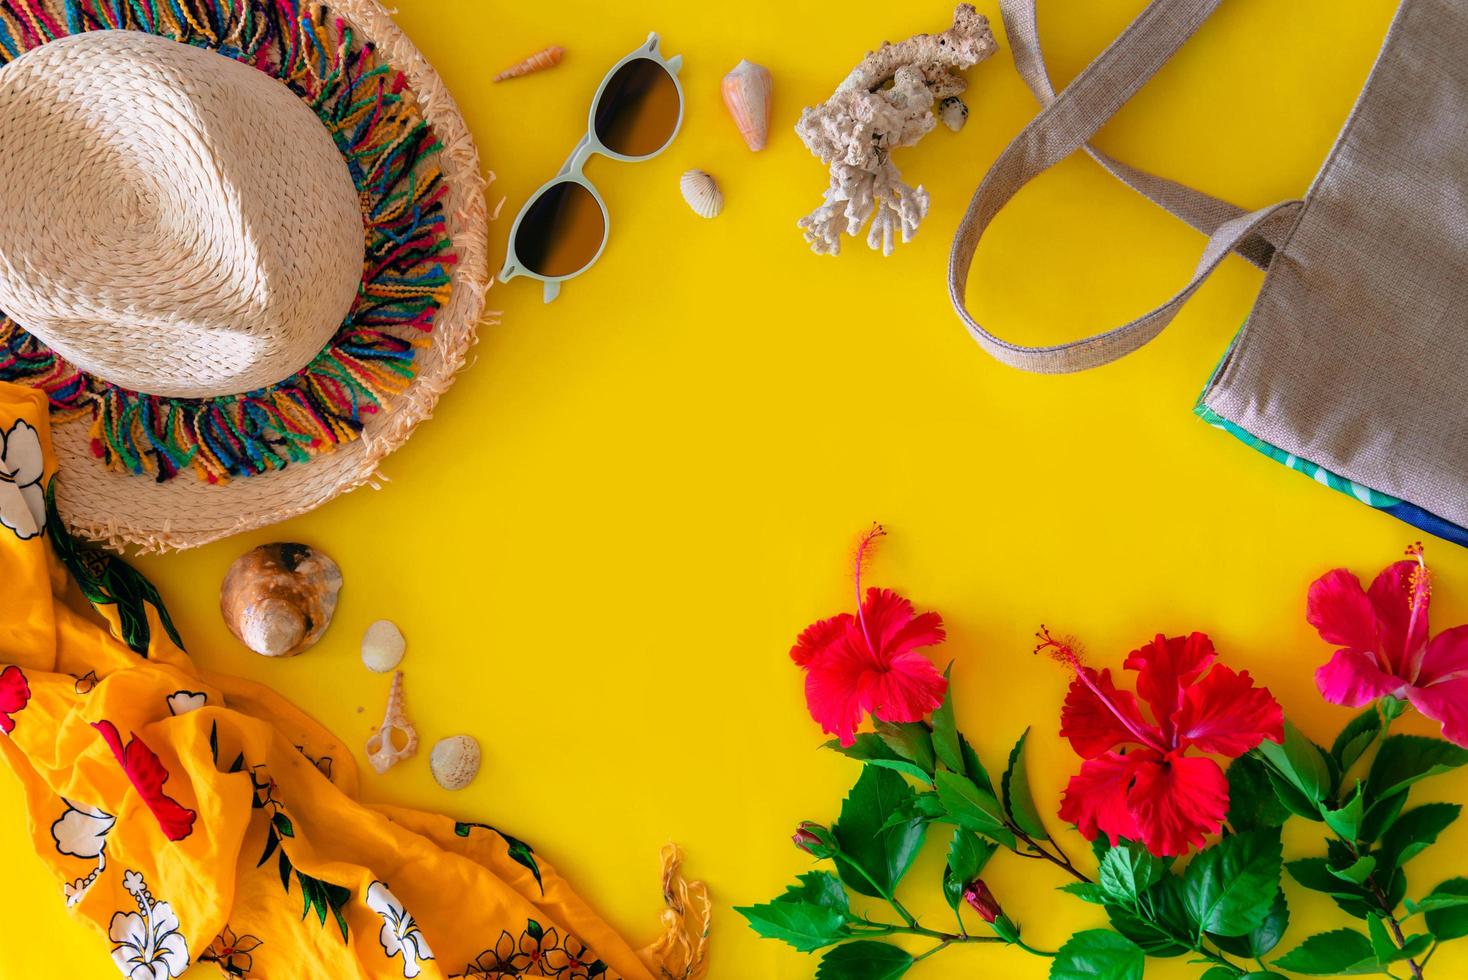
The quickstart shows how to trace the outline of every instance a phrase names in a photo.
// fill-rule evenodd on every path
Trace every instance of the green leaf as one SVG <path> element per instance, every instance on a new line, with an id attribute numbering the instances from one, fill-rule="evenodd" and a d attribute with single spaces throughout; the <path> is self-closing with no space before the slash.
<path id="1" fill-rule="evenodd" d="M 1112 904 L 1106 906 L 1108 919 L 1113 928 L 1124 937 L 1133 942 L 1148 956 L 1162 958 L 1180 956 L 1193 951 L 1187 946 L 1182 944 L 1163 926 L 1120 906 Z"/>
<path id="2" fill-rule="evenodd" d="M 1209 934 L 1211 940 L 1224 951 L 1249 959 L 1258 959 L 1274 949 L 1282 938 L 1289 925 L 1289 910 L 1284 891 L 1280 890 L 1277 894 L 1268 914 L 1260 925 L 1245 935 L 1230 937 Z"/>
<path id="3" fill-rule="evenodd" d="M 957 910 L 964 890 L 969 882 L 976 878 L 997 849 L 997 845 L 976 836 L 973 832 L 958 826 L 949 845 L 943 879 L 943 892 L 950 907 Z"/>
<path id="4" fill-rule="evenodd" d="M 1167 870 L 1163 862 L 1152 855 L 1142 845 L 1129 841 L 1124 841 L 1107 851 L 1101 862 L 1098 875 L 1100 885 L 1113 899 L 1127 905 L 1134 905 L 1141 893 L 1163 878 Z"/>
<path id="5" fill-rule="evenodd" d="M 1354 718 L 1343 728 L 1334 741 L 1330 750 L 1340 769 L 1344 773 L 1350 769 L 1376 738 L 1381 728 L 1381 720 L 1377 708 L 1373 705 Z"/>
<path id="6" fill-rule="evenodd" d="M 1322 822 L 1323 818 L 1320 814 L 1318 805 L 1310 800 L 1285 777 L 1270 769 L 1268 775 L 1270 785 L 1279 803 L 1290 813 L 1317 822 Z"/>
<path id="7" fill-rule="evenodd" d="M 1383 833 L 1391 827 L 1401 812 L 1408 797 L 1408 790 L 1403 790 L 1383 799 L 1379 799 L 1368 807 L 1360 832 L 1360 839 L 1364 841 L 1373 841 L 1381 837 Z"/>
<path id="8" fill-rule="evenodd" d="M 1011 819 L 1024 833 L 1037 840 L 1048 840 L 1049 836 L 1034 802 L 1028 779 L 1025 757 L 1025 746 L 1029 731 L 1028 727 L 1016 743 L 1009 756 L 1008 765 L 1001 781 L 1005 810 Z"/>
<path id="9" fill-rule="evenodd" d="M 1356 841 L 1365 815 L 1365 804 L 1364 785 L 1358 784 L 1349 801 L 1335 809 L 1321 809 L 1324 822 L 1343 839 L 1349 841 Z"/>
<path id="10" fill-rule="evenodd" d="M 789 886 L 783 894 L 775 899 L 776 902 L 789 902 L 805 904 L 833 909 L 845 917 L 849 912 L 849 899 L 839 879 L 833 874 L 827 871 L 813 871 L 798 875 L 798 884 Z"/>
<path id="11" fill-rule="evenodd" d="M 294 838 L 293 824 L 284 812 L 277 811 L 272 819 L 272 823 L 281 836 L 287 838 Z"/>
<path id="12" fill-rule="evenodd" d="M 850 936 L 844 913 L 827 906 L 789 900 L 782 899 L 759 905 L 735 908 L 761 937 L 783 941 L 801 952 L 811 952 L 834 944 Z"/>
<path id="13" fill-rule="evenodd" d="M 1142 949 L 1129 939 L 1110 930 L 1096 929 L 1076 933 L 1061 947 L 1051 964 L 1049 980 L 1142 980 L 1145 957 Z"/>
<path id="14" fill-rule="evenodd" d="M 933 772 L 936 763 L 931 736 L 927 726 L 921 722 L 894 723 L 879 721 L 876 726 L 878 735 L 899 756 L 917 765 L 925 774 Z"/>
<path id="15" fill-rule="evenodd" d="M 825 953 L 816 971 L 816 980 L 896 980 L 904 975 L 915 961 L 912 955 L 894 945 L 866 940 L 841 945 Z"/>
<path id="16" fill-rule="evenodd" d="M 1313 743 L 1287 720 L 1284 725 L 1284 743 L 1277 743 L 1267 740 L 1261 743 L 1258 750 L 1277 772 L 1310 801 L 1318 804 L 1330 794 L 1330 773 L 1323 750 Z"/>
<path id="17" fill-rule="evenodd" d="M 947 685 L 944 699 L 938 708 L 932 714 L 930 719 L 932 728 L 932 746 L 937 759 L 951 771 L 961 774 L 967 774 L 954 717 L 953 690 L 950 678 L 951 662 L 944 672 L 944 678 Z"/>
<path id="18" fill-rule="evenodd" d="M 1058 890 L 1068 893 L 1087 903 L 1099 905 L 1105 905 L 1109 897 L 1105 889 L 1096 883 L 1075 881 L 1059 886 Z"/>
<path id="19" fill-rule="evenodd" d="M 994 796 L 994 789 L 992 781 L 986 769 L 978 755 L 964 736 L 960 733 L 958 737 L 960 746 L 960 750 L 964 765 L 965 774 L 979 786 Z"/>
<path id="20" fill-rule="evenodd" d="M 1407 900 L 1406 905 L 1411 915 L 1468 905 L 1468 894 L 1462 895 L 1439 894 L 1425 896 L 1422 900 L 1418 901 Z"/>
<path id="21" fill-rule="evenodd" d="M 1354 885 L 1363 885 L 1376 868 L 1376 859 L 1370 855 L 1363 855 L 1344 868 L 1329 867 L 1330 873 L 1339 879 Z"/>
<path id="22" fill-rule="evenodd" d="M 1432 803 L 1417 807 L 1402 814 L 1383 835 L 1380 848 L 1379 862 L 1382 867 L 1396 868 L 1410 860 L 1437 840 L 1438 835 L 1456 820 L 1461 810 L 1460 805 L 1445 803 Z"/>
<path id="23" fill-rule="evenodd" d="M 1397 958 L 1398 949 L 1391 937 L 1383 920 L 1380 916 L 1374 915 L 1367 919 L 1369 939 L 1376 959 L 1379 964 L 1388 964 Z"/>
<path id="24" fill-rule="evenodd" d="M 1435 938 L 1442 941 L 1452 940 L 1468 936 L 1468 905 L 1434 909 L 1426 913 L 1425 918 L 1427 929 Z M 1432 890 L 1424 901 L 1441 896 L 1468 896 L 1468 878 L 1459 877 L 1446 880 L 1438 885 Z"/>
<path id="25" fill-rule="evenodd" d="M 1313 936 L 1274 962 L 1279 968 L 1308 975 L 1359 974 L 1379 972 L 1370 939 L 1353 929 L 1339 929 Z"/>
<path id="26" fill-rule="evenodd" d="M 1004 816 L 998 801 L 990 792 L 979 787 L 970 778 L 941 770 L 934 775 L 939 799 L 943 804 L 948 818 L 958 825 L 992 838 L 1012 848 L 1016 843 L 1015 837 L 1004 827 Z"/>
<path id="27" fill-rule="evenodd" d="M 1260 926 L 1268 914 L 1279 888 L 1282 860 L 1282 846 L 1278 829 L 1263 831 L 1254 831 L 1226 838 L 1195 856 L 1186 869 L 1183 879 L 1183 902 L 1190 916 L 1202 931 L 1228 936 L 1243 935 Z"/>
<path id="28" fill-rule="evenodd" d="M 922 846 L 926 828 L 924 820 L 915 818 L 890 828 L 882 829 L 889 814 L 909 806 L 916 794 L 904 778 L 891 770 L 863 765 L 859 778 L 844 801 L 838 823 L 832 829 L 843 852 L 836 859 L 837 870 L 848 888 L 865 895 L 882 898 L 882 893 L 891 894 Z"/>
<path id="29" fill-rule="evenodd" d="M 915 763 L 898 755 L 882 737 L 872 733 L 859 733 L 853 745 L 843 746 L 839 740 L 831 740 L 825 743 L 824 747 L 864 763 L 892 769 L 926 783 L 931 783 L 931 774 Z"/>
<path id="30" fill-rule="evenodd" d="M 1367 781 L 1369 790 L 1376 799 L 1384 798 L 1425 778 L 1454 769 L 1468 763 L 1468 751 L 1441 739 L 1410 735 L 1392 735 L 1383 741 L 1371 766 Z"/>
<path id="31" fill-rule="evenodd" d="M 1180 956 L 1191 951 L 1191 939 L 1197 932 L 1196 924 L 1191 920 L 1182 898 L 1182 879 L 1169 874 L 1139 896 L 1135 913 L 1115 904 L 1107 905 L 1108 918 L 1115 929 L 1142 948 L 1147 955 L 1158 957 Z"/>
<path id="32" fill-rule="evenodd" d="M 1227 822 L 1234 831 L 1238 832 L 1282 826 L 1290 815 L 1290 810 L 1280 802 L 1271 784 L 1265 763 L 1252 753 L 1238 757 L 1230 764 L 1227 771 L 1229 790 L 1229 808 Z"/>

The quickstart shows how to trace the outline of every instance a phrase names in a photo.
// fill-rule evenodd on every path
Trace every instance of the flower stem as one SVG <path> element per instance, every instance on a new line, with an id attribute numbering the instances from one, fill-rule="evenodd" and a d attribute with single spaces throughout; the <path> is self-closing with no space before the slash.
<path id="1" fill-rule="evenodd" d="M 1011 821 L 1006 821 L 1006 825 L 1016 838 L 1031 847 L 1036 853 L 1028 854 L 1016 853 L 1022 856 L 1040 858 L 1046 860 L 1060 868 L 1081 882 L 1091 883 L 1091 879 L 1077 868 L 1057 842 L 1051 839 L 1050 843 L 1054 849 L 1053 854 Z"/>
<path id="2" fill-rule="evenodd" d="M 1382 912 L 1383 917 L 1390 929 L 1399 948 L 1406 946 L 1406 940 L 1403 931 L 1385 895 L 1372 878 L 1368 878 L 1371 892 Z M 1414 978 L 1421 980 L 1424 976 L 1422 968 L 1414 959 L 1409 957 L 1405 961 Z"/>
<path id="3" fill-rule="evenodd" d="M 846 864 L 858 871 L 861 875 L 882 898 L 889 903 L 902 918 L 910 929 L 918 929 L 916 918 L 910 913 L 894 895 L 881 887 L 857 861 L 848 860 Z"/>

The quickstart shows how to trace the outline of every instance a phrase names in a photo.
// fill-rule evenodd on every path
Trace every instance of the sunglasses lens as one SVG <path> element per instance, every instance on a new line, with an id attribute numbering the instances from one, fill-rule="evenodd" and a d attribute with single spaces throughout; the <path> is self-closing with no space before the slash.
<path id="1" fill-rule="evenodd" d="M 543 190 L 531 204 L 520 224 L 515 237 L 515 251 L 524 268 L 539 275 L 553 278 L 573 275 L 584 269 L 595 257 L 604 239 L 605 219 L 601 206 L 587 188 L 572 181 L 563 181 Z"/>
<path id="2" fill-rule="evenodd" d="M 648 156 L 662 149 L 673 137 L 680 115 L 681 97 L 673 78 L 662 64 L 647 58 L 635 58 L 621 66 L 608 81 L 596 106 L 594 123 L 596 135 L 602 144 L 616 153 L 631 157 Z"/>

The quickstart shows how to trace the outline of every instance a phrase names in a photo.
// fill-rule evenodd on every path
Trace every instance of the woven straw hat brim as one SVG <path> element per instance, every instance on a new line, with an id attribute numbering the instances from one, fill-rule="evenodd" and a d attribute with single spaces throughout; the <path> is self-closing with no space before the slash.
<path id="1" fill-rule="evenodd" d="M 186 549 L 297 516 L 373 479 L 381 461 L 403 443 L 419 423 L 430 416 L 438 400 L 463 365 L 484 313 L 489 284 L 485 182 L 475 144 L 457 105 L 435 70 L 375 0 L 332 0 L 331 9 L 374 43 L 381 58 L 403 73 L 441 147 L 440 166 L 446 189 L 447 227 L 458 259 L 452 273 L 449 300 L 437 311 L 429 345 L 416 353 L 416 373 L 408 387 L 366 420 L 361 436 L 318 456 L 277 470 L 213 485 L 189 477 L 157 482 L 148 477 L 109 469 L 92 454 L 89 418 L 55 422 L 52 439 L 59 462 L 58 508 L 73 532 L 117 548 L 130 545 L 144 551 Z"/>

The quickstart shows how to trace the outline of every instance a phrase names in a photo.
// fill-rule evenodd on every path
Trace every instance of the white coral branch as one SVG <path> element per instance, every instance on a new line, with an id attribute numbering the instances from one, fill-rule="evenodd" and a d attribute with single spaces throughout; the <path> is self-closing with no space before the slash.
<path id="1" fill-rule="evenodd" d="M 990 56 L 997 48 L 986 19 L 965 2 L 956 9 L 952 28 L 938 35 L 921 34 L 896 44 L 885 43 L 856 66 L 825 103 L 805 109 L 795 129 L 805 144 L 831 170 L 822 205 L 798 222 L 813 250 L 819 254 L 839 254 L 841 233 L 856 237 L 870 218 L 868 245 L 889 255 L 896 240 L 909 241 L 928 210 L 928 194 L 920 187 L 907 186 L 890 158 L 891 150 L 915 144 L 935 127 L 934 103 L 962 92 L 967 84 L 958 72 Z"/>

